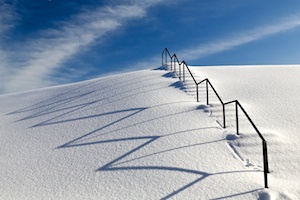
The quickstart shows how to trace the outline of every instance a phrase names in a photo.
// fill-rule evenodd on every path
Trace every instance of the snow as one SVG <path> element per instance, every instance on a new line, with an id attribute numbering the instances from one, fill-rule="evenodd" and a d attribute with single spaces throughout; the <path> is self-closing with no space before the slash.
<path id="1" fill-rule="evenodd" d="M 138 71 L 110 76 L 78 83 L 7 95 L 0 96 L 0 116 L 1 120 L 0 135 L 1 166 L 0 175 L 0 199 L 179 199 L 297 199 L 300 195 L 298 179 L 300 172 L 298 168 L 300 160 L 298 143 L 300 136 L 296 133 L 299 128 L 298 120 L 299 102 L 299 67 L 291 66 L 274 66 L 270 67 L 256 66 L 240 67 L 192 67 L 192 71 L 197 74 L 197 79 L 209 78 L 221 97 L 225 101 L 238 99 L 251 117 L 268 142 L 270 163 L 269 188 L 264 190 L 261 148 L 261 142 L 241 116 L 241 135 L 237 136 L 234 131 L 234 109 L 228 108 L 228 128 L 224 129 L 218 124 L 223 122 L 216 97 L 211 96 L 211 105 L 206 105 L 204 85 L 200 88 L 201 101 L 197 103 L 194 88 L 189 79 L 182 85 L 176 76 L 162 69 Z"/>
<path id="2" fill-rule="evenodd" d="M 271 66 L 238 66 L 192 67 L 192 71 L 200 78 L 209 78 L 221 97 L 224 101 L 239 100 L 244 107 L 267 141 L 268 142 L 270 174 L 269 177 L 269 184 L 271 189 L 283 192 L 292 199 L 297 199 L 300 195 L 300 184 L 298 178 L 300 174 L 299 164 L 300 160 L 300 150 L 299 146 L 300 138 L 299 132 L 300 128 L 299 120 L 300 106 L 299 107 L 300 99 L 300 66 L 294 65 L 275 65 Z M 244 138 L 248 135 L 249 130 L 245 130 Z M 251 153 L 252 145 L 248 152 L 248 157 Z M 230 130 L 234 132 L 235 124 Z M 246 150 L 244 145 L 241 151 Z"/>

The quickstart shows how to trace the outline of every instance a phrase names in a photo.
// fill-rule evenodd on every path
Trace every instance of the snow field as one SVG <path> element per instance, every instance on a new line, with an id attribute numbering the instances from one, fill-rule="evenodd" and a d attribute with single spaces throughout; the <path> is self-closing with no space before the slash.
<path id="1" fill-rule="evenodd" d="M 194 88 L 186 82 L 184 86 L 170 72 L 162 70 L 143 70 L 72 84 L 16 94 L 0 96 L 1 118 L 0 136 L 1 144 L 0 199 L 224 199 L 228 198 L 243 199 L 293 198 L 300 195 L 295 188 L 289 188 L 288 183 L 298 184 L 295 179 L 290 179 L 294 174 L 284 177 L 279 169 L 287 167 L 279 163 L 280 159 L 291 158 L 296 159 L 297 155 L 287 155 L 285 151 L 287 147 L 285 138 L 277 133 L 281 130 L 263 124 L 258 115 L 254 116 L 252 108 L 256 109 L 256 104 L 247 98 L 239 98 L 259 128 L 265 131 L 270 150 L 271 169 L 270 180 L 271 190 L 263 190 L 263 175 L 259 160 L 262 156 L 259 151 L 261 143 L 256 143 L 246 126 L 241 136 L 235 136 L 233 129 L 234 119 L 229 119 L 229 128 L 224 131 L 216 121 L 221 121 L 217 102 L 212 98 L 212 106 L 206 106 L 204 101 L 195 102 Z M 214 83 L 219 76 L 206 68 L 192 68 L 199 73 L 198 78 L 208 75 L 213 78 L 212 82 L 222 97 L 232 89 L 222 89 L 223 83 Z M 272 157 L 273 153 L 281 153 L 277 161 Z M 229 116 L 234 112 L 228 108 Z"/>
<path id="2" fill-rule="evenodd" d="M 295 199 L 299 198 L 300 194 L 298 177 L 300 176 L 299 163 L 300 158 L 299 137 L 298 131 L 300 127 L 298 118 L 300 110 L 299 109 L 300 91 L 299 93 L 300 84 L 299 80 L 300 76 L 300 66 L 294 65 L 289 66 L 240 66 L 192 67 L 192 71 L 200 78 L 200 80 L 208 77 L 224 101 L 239 100 L 267 141 L 268 143 L 269 164 L 271 173 L 269 175 L 269 184 L 270 188 L 269 193 L 273 190 L 274 199 Z M 261 142 L 257 135 L 239 111 L 239 116 L 241 136 L 235 143 L 235 147 L 241 155 L 250 160 L 250 163 L 258 167 L 261 162 Z M 231 132 L 235 132 L 235 111 L 232 107 L 233 112 L 229 111 L 228 116 L 227 131 Z M 221 108 L 218 104 L 218 100 L 214 99 L 211 107 L 212 111 L 212 115 L 222 122 L 221 114 L 219 115 Z"/>

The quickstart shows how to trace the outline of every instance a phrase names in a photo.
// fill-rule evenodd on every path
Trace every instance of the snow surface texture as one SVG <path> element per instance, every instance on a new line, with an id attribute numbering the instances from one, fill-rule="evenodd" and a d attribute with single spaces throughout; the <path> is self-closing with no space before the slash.
<path id="1" fill-rule="evenodd" d="M 234 111 L 228 108 L 228 114 L 232 115 L 227 130 L 220 127 L 220 107 L 212 96 L 212 105 L 206 106 L 204 101 L 196 103 L 192 85 L 187 81 L 183 86 L 172 73 L 162 70 L 146 70 L 106 77 L 79 83 L 15 94 L 0 96 L 1 120 L 0 135 L 1 141 L 0 199 L 186 199 L 296 199 L 300 196 L 298 179 L 299 175 L 299 141 L 297 120 L 299 107 L 299 92 L 291 87 L 299 88 L 299 77 L 300 68 L 295 67 L 285 68 L 228 68 L 193 68 L 199 77 L 209 78 L 225 101 L 235 98 L 240 101 L 266 138 L 269 146 L 270 170 L 270 189 L 263 189 L 263 177 L 260 147 L 261 141 L 254 142 L 255 138 L 246 123 L 240 137 L 234 134 Z M 282 80 L 270 76 L 271 73 L 280 74 Z"/>
<path id="2" fill-rule="evenodd" d="M 237 99 L 244 107 L 260 131 L 268 142 L 269 162 L 270 169 L 269 180 L 269 186 L 271 190 L 278 191 L 279 195 L 278 199 L 300 199 L 300 184 L 299 180 L 300 174 L 300 136 L 299 132 L 300 128 L 299 118 L 300 108 L 300 66 L 292 65 L 286 66 L 239 66 L 207 67 L 192 67 L 192 71 L 197 75 L 199 79 L 209 78 L 223 100 L 228 101 Z M 241 128 L 242 133 L 240 138 L 236 140 L 234 145 L 240 154 L 244 154 L 248 159 L 250 163 L 259 165 L 261 158 L 255 154 L 261 153 L 261 143 L 259 139 L 254 142 L 255 134 L 253 129 L 245 119 Z M 234 108 L 232 108 L 232 122 L 227 131 L 235 132 L 235 127 Z M 212 109 L 219 106 L 217 100 L 215 100 Z M 214 115 L 221 121 L 221 117 Z M 206 96 L 202 93 L 202 99 Z M 240 111 L 240 116 L 244 115 Z M 214 98 L 212 93 L 209 94 Z"/>

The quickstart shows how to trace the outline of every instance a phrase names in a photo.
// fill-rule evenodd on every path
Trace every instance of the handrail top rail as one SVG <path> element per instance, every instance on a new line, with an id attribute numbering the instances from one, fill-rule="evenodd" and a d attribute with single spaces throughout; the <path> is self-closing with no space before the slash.
<path id="1" fill-rule="evenodd" d="M 253 126 L 257 133 L 260 137 L 263 142 L 267 142 L 266 141 L 256 126 L 251 119 L 248 114 L 239 102 L 238 100 L 237 103 L 241 109 L 244 113 L 247 118 L 250 122 L 252 126 Z"/>
<path id="2" fill-rule="evenodd" d="M 208 78 L 207 78 L 205 79 L 204 79 L 201 81 L 197 83 L 197 85 L 201 84 L 203 82 L 208 80 Z"/>
<path id="3" fill-rule="evenodd" d="M 267 142 L 266 141 L 256 126 L 251 119 L 248 114 L 242 106 L 238 100 L 234 100 L 227 102 L 224 103 L 223 101 L 213 86 L 208 78 L 204 79 L 201 81 L 197 83 L 187 64 L 184 60 L 180 62 L 179 61 L 177 55 L 175 53 L 171 56 L 168 49 L 166 47 L 163 52 L 165 52 L 166 51 L 171 59 L 176 58 L 178 64 L 180 64 L 184 63 L 186 66 L 188 70 L 196 85 L 198 85 L 204 82 L 205 81 L 207 81 L 211 87 L 221 103 L 221 104 L 225 106 L 226 105 L 233 103 L 237 103 L 253 127 L 256 131 L 259 136 L 263 142 Z"/>
<path id="4" fill-rule="evenodd" d="M 232 100 L 234 101 L 225 102 L 224 105 L 227 105 L 232 103 L 236 103 L 241 109 L 244 113 L 247 118 L 257 133 L 263 142 L 267 142 L 266 141 L 256 126 L 253 122 L 252 120 L 246 111 L 242 106 L 238 100 Z"/>
<path id="5" fill-rule="evenodd" d="M 179 60 L 176 54 L 175 53 L 172 57 L 176 58 L 178 63 L 179 63 Z"/>
<path id="6" fill-rule="evenodd" d="M 261 139 L 262 140 L 263 152 L 264 172 L 264 178 L 265 188 L 268 188 L 268 182 L 267 173 L 269 173 L 268 161 L 267 144 L 266 140 L 264 138 L 245 110 L 242 106 L 238 100 L 234 100 L 230 101 L 224 103 L 219 95 L 213 86 L 208 78 L 205 79 L 197 83 L 197 82 L 189 68 L 186 62 L 184 61 L 179 62 L 178 58 L 175 53 L 171 56 L 167 48 L 166 47 L 162 53 L 162 60 L 164 56 L 164 52 L 168 52 L 165 55 L 165 64 L 168 65 L 167 58 L 167 54 L 168 54 L 171 60 L 171 69 L 172 71 L 173 59 L 174 57 L 174 73 L 177 74 L 176 69 L 176 64 L 175 66 L 176 59 L 179 66 L 179 78 L 181 81 L 181 64 L 185 64 L 187 69 L 193 80 L 196 86 L 197 96 L 197 102 L 199 101 L 198 94 L 198 87 L 202 82 L 206 81 L 206 87 L 207 105 L 209 105 L 209 97 L 208 99 L 209 93 L 208 86 L 209 84 L 211 88 L 221 103 L 223 108 L 223 118 L 224 128 L 226 128 L 225 121 L 225 105 L 232 104 L 230 103 L 235 103 L 236 111 L 237 134 L 239 135 L 238 116 L 238 106 L 242 110 L 244 114 Z M 184 69 L 184 65 L 183 68 L 183 81 L 185 81 Z M 162 61 L 163 66 L 164 62 Z"/>
<path id="7" fill-rule="evenodd" d="M 179 61 L 179 60 L 176 54 L 175 53 L 171 56 L 170 52 L 169 52 L 168 48 L 165 48 L 162 53 L 162 55 L 165 51 L 166 52 L 168 53 L 170 58 L 173 59 L 171 58 L 176 57 L 178 64 L 186 64 L 184 65 L 188 66 L 186 62 L 184 60 L 180 62 Z"/>
<path id="8" fill-rule="evenodd" d="M 225 105 L 238 102 L 238 100 L 231 100 L 233 101 L 225 102 L 224 105 Z"/>
<path id="9" fill-rule="evenodd" d="M 219 95 L 209 80 L 208 78 L 207 81 L 211 87 L 218 98 L 222 104 L 223 106 L 224 104 L 224 103 Z"/>
<path id="10" fill-rule="evenodd" d="M 165 48 L 162 53 L 162 55 L 165 51 L 166 52 L 170 55 L 168 56 L 171 57 L 171 55 L 168 49 L 166 48 Z"/>

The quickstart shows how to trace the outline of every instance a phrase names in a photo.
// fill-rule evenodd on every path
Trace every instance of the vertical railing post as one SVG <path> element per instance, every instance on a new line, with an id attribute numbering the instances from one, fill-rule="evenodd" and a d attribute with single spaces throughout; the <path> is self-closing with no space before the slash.
<path id="1" fill-rule="evenodd" d="M 171 68 L 171 72 L 173 72 L 173 62 L 174 56 L 172 56 L 171 59 L 171 64 L 172 62 Z"/>
<path id="2" fill-rule="evenodd" d="M 185 82 L 185 61 L 183 64 L 183 82 Z"/>
<path id="3" fill-rule="evenodd" d="M 179 77 L 180 81 L 182 81 L 181 74 L 181 63 L 179 63 Z"/>
<path id="4" fill-rule="evenodd" d="M 165 62 L 167 65 L 168 66 L 167 58 L 168 54 L 167 50 L 166 48 L 165 55 Z"/>
<path id="5" fill-rule="evenodd" d="M 171 59 L 171 71 L 173 71 L 173 56 L 169 59 Z"/>
<path id="6" fill-rule="evenodd" d="M 182 66 L 182 74 L 183 82 L 185 82 L 185 62 L 183 61 L 181 62 Z"/>
<path id="7" fill-rule="evenodd" d="M 197 88 L 199 88 L 197 83 L 196 85 L 196 92 L 197 98 L 197 102 L 199 102 L 199 89 Z"/>
<path id="8" fill-rule="evenodd" d="M 206 104 L 209 105 L 209 97 L 208 84 L 208 80 L 206 80 Z"/>
<path id="9" fill-rule="evenodd" d="M 225 115 L 225 105 L 226 104 L 222 103 L 223 111 L 223 128 L 226 128 Z"/>
<path id="10" fill-rule="evenodd" d="M 267 149 L 267 145 L 265 140 L 263 140 L 263 154 L 264 170 L 264 178 L 265 188 L 268 188 L 268 180 L 267 173 L 269 173 L 268 164 Z"/>
<path id="11" fill-rule="evenodd" d="M 174 53 L 174 72 L 176 75 L 176 60 L 175 62 L 176 55 Z"/>
<path id="12" fill-rule="evenodd" d="M 239 123 L 238 119 L 239 121 L 238 116 L 238 101 L 235 101 L 235 105 L 236 115 L 236 130 L 238 136 L 239 134 Z"/>
<path id="13" fill-rule="evenodd" d="M 162 54 L 162 65 L 164 65 L 164 59 L 167 66 L 169 70 L 168 57 L 170 58 L 171 71 L 178 75 L 176 71 L 176 60 L 179 66 L 179 79 L 185 81 L 185 66 L 191 75 L 196 85 L 197 101 L 198 103 L 199 101 L 199 84 L 206 80 L 206 102 L 208 106 L 209 104 L 209 92 L 208 83 L 212 89 L 216 94 L 220 101 L 222 105 L 223 113 L 223 128 L 226 128 L 226 118 L 225 105 L 232 103 L 235 102 L 236 116 L 236 131 L 238 136 L 239 134 L 239 120 L 238 115 L 239 109 L 244 112 L 244 113 L 261 138 L 262 140 L 263 159 L 264 177 L 264 184 L 265 188 L 268 188 L 268 175 L 269 171 L 268 156 L 267 143 L 256 127 L 253 123 L 244 109 L 241 105 L 237 100 L 229 102 L 225 104 L 223 102 L 218 95 L 208 79 L 207 78 L 201 82 L 197 83 L 184 60 L 180 64 L 176 55 L 171 56 L 167 48 L 166 47 Z M 173 64 L 174 66 L 174 71 L 173 68 Z M 182 67 L 183 69 L 180 68 Z"/>
<path id="14" fill-rule="evenodd" d="M 264 155 L 265 164 L 266 172 L 267 173 L 269 173 L 268 158 L 267 143 L 264 139 L 263 141 Z"/>

